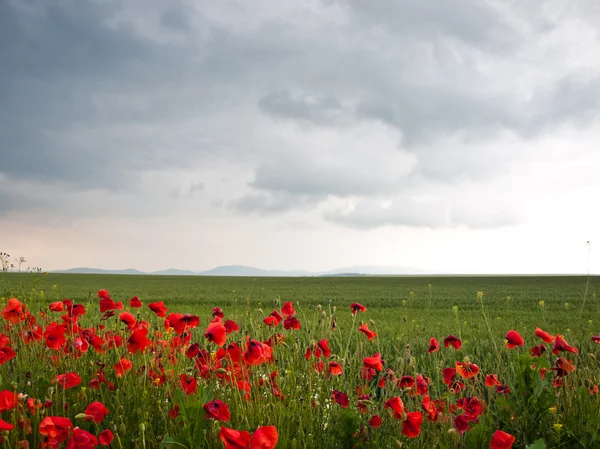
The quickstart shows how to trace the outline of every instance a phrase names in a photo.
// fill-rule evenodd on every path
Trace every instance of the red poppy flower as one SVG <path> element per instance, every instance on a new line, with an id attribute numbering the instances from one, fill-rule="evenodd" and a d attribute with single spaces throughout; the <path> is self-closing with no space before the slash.
<path id="1" fill-rule="evenodd" d="M 239 326 L 238 325 L 235 321 L 229 319 L 224 322 L 224 326 L 227 334 L 230 334 L 234 332 L 239 330 Z"/>
<path id="2" fill-rule="evenodd" d="M 272 348 L 269 346 L 255 340 L 248 340 L 246 346 L 246 350 L 243 356 L 245 361 L 250 365 L 258 365 L 267 362 L 270 358 L 272 354 Z"/>
<path id="3" fill-rule="evenodd" d="M 421 395 L 425 395 L 428 391 L 428 387 L 429 379 L 424 377 L 422 374 L 418 374 L 417 378 L 416 379 L 417 389 L 417 393 Z"/>
<path id="4" fill-rule="evenodd" d="M 129 303 L 131 308 L 141 308 L 143 305 L 141 301 L 138 296 L 134 296 L 130 299 Z"/>
<path id="5" fill-rule="evenodd" d="M 554 342 L 555 338 L 555 337 L 548 333 L 549 332 L 544 331 L 538 327 L 536 327 L 535 334 L 536 336 L 540 338 L 546 343 L 550 343 Z"/>
<path id="6" fill-rule="evenodd" d="M 388 399 L 385 403 L 385 408 L 387 408 L 392 409 L 394 413 L 394 417 L 399 420 L 401 420 L 404 412 L 404 407 L 403 402 L 399 396 L 398 396 Z"/>
<path id="7" fill-rule="evenodd" d="M 129 329 L 134 329 L 136 326 L 136 319 L 131 313 L 127 312 L 122 312 L 119 316 L 119 321 L 120 321 L 126 324 Z"/>
<path id="8" fill-rule="evenodd" d="M 433 353 L 439 350 L 439 344 L 436 338 L 434 337 L 433 336 L 430 340 L 430 345 L 428 351 L 429 353 Z"/>
<path id="9" fill-rule="evenodd" d="M 98 445 L 98 441 L 95 436 L 88 432 L 77 427 L 78 428 L 73 429 L 72 435 L 66 445 L 66 449 L 94 449 Z"/>
<path id="10" fill-rule="evenodd" d="M 123 377 L 127 371 L 131 370 L 132 368 L 132 363 L 129 359 L 122 358 L 118 363 L 114 365 L 114 368 L 116 377 Z"/>
<path id="11" fill-rule="evenodd" d="M 219 400 L 214 400 L 202 405 L 207 419 L 212 419 L 223 422 L 228 422 L 230 419 L 230 413 L 229 408 L 226 404 Z"/>
<path id="12" fill-rule="evenodd" d="M 64 305 L 63 301 L 57 301 L 50 304 L 49 307 L 50 310 L 56 312 L 60 312 L 64 311 Z"/>
<path id="13" fill-rule="evenodd" d="M 221 426 L 219 435 L 225 446 L 225 449 L 246 449 L 250 446 L 251 440 L 250 433 L 247 431 L 239 431 L 232 429 Z"/>
<path id="14" fill-rule="evenodd" d="M 180 382 L 181 390 L 187 394 L 185 395 L 196 394 L 197 390 L 197 382 L 194 376 L 190 376 L 185 374 L 180 374 Z"/>
<path id="15" fill-rule="evenodd" d="M 439 416 L 440 410 L 436 407 L 436 403 L 430 399 L 427 395 L 423 397 L 421 404 L 422 409 L 427 413 L 427 419 L 433 422 L 437 422 Z"/>
<path id="16" fill-rule="evenodd" d="M 106 429 L 100 433 L 98 438 L 99 442 L 100 445 L 109 446 L 112 442 L 114 438 L 114 436 L 110 429 Z"/>
<path id="17" fill-rule="evenodd" d="M 43 331 L 41 326 L 34 326 L 34 327 L 28 330 L 24 330 L 21 335 L 23 340 L 25 344 L 29 344 L 35 341 L 41 340 L 43 335 Z"/>
<path id="18" fill-rule="evenodd" d="M 57 446 L 68 438 L 70 432 L 73 428 L 72 422 L 67 418 L 56 416 L 46 416 L 41 422 L 39 428 L 39 433 L 47 437 L 49 444 Z"/>
<path id="19" fill-rule="evenodd" d="M 0 420 L 0 431 L 9 431 L 13 429 L 14 427 L 15 426 L 1 419 Z"/>
<path id="20" fill-rule="evenodd" d="M 358 303 L 355 302 L 350 305 L 350 307 L 354 316 L 357 312 L 364 312 L 368 309 L 365 306 L 359 303 Z"/>
<path id="21" fill-rule="evenodd" d="M 222 347 L 226 343 L 227 335 L 226 329 L 220 321 L 215 321 L 217 322 L 210 323 L 207 328 L 206 332 L 204 335 L 208 340 L 210 342 L 214 342 L 217 346 Z"/>
<path id="22" fill-rule="evenodd" d="M 150 340 L 147 337 L 148 329 L 135 329 L 127 340 L 128 343 L 127 346 L 129 352 L 135 353 L 144 351 L 146 347 L 150 344 Z"/>
<path id="23" fill-rule="evenodd" d="M 285 302 L 281 309 L 281 314 L 286 317 L 293 316 L 295 315 L 295 311 L 292 302 Z"/>
<path id="24" fill-rule="evenodd" d="M 402 433 L 406 436 L 410 438 L 414 438 L 418 437 L 421 431 L 421 425 L 423 421 L 423 417 L 420 411 L 413 412 L 407 413 L 406 418 L 402 423 Z"/>
<path id="25" fill-rule="evenodd" d="M 99 303 L 100 307 L 100 312 L 102 313 L 113 310 L 117 308 L 117 304 L 111 299 L 108 297 L 106 297 L 101 299 Z"/>
<path id="26" fill-rule="evenodd" d="M 592 336 L 591 339 L 595 342 L 600 344 L 600 334 L 599 334 Z"/>
<path id="27" fill-rule="evenodd" d="M 407 375 L 405 375 L 401 377 L 397 383 L 399 388 L 405 389 L 406 388 L 411 388 L 415 385 L 415 380 L 413 376 Z"/>
<path id="28" fill-rule="evenodd" d="M 6 306 L 2 311 L 2 317 L 7 321 L 11 323 L 17 323 L 26 319 L 26 315 L 23 310 L 23 304 L 16 298 L 10 298 Z"/>
<path id="29" fill-rule="evenodd" d="M 453 424 L 454 428 L 458 431 L 460 435 L 464 434 L 468 429 L 469 425 L 469 421 L 466 415 L 464 414 L 460 414 L 462 415 L 455 416 L 453 419 Z"/>
<path id="30" fill-rule="evenodd" d="M 375 415 L 368 421 L 369 425 L 374 428 L 379 428 L 382 424 L 382 420 L 380 416 L 379 415 Z"/>
<path id="31" fill-rule="evenodd" d="M 89 404 L 85 410 L 85 414 L 87 415 L 86 420 L 93 421 L 97 424 L 103 421 L 105 417 L 109 412 L 109 411 L 102 402 L 93 402 Z"/>
<path id="32" fill-rule="evenodd" d="M 331 399 L 336 401 L 342 408 L 347 408 L 349 404 L 349 400 L 348 395 L 344 393 L 337 390 L 334 390 L 332 393 Z"/>
<path id="33" fill-rule="evenodd" d="M 17 397 L 12 391 L 6 390 L 2 390 L 4 391 L 0 391 L 0 412 L 6 410 L 11 410 L 16 407 L 17 403 Z"/>
<path id="34" fill-rule="evenodd" d="M 556 372 L 557 377 L 563 377 L 569 374 L 575 370 L 575 366 L 568 360 L 564 358 L 560 357 L 555 361 L 556 367 L 550 369 Z"/>
<path id="35" fill-rule="evenodd" d="M 65 374 L 60 374 L 55 377 L 52 382 L 61 385 L 65 389 L 73 388 L 81 383 L 81 377 L 74 372 L 70 372 Z"/>
<path id="36" fill-rule="evenodd" d="M 487 374 L 486 377 L 485 381 L 485 385 L 488 387 L 493 387 L 501 385 L 497 377 L 497 374 Z"/>
<path id="37" fill-rule="evenodd" d="M 290 315 L 285 319 L 283 324 L 284 328 L 284 329 L 288 330 L 292 329 L 293 330 L 299 330 L 301 327 L 299 320 L 294 316 Z"/>
<path id="38" fill-rule="evenodd" d="M 278 435 L 277 430 L 275 426 L 263 426 L 258 428 L 252 436 L 250 449 L 272 449 L 276 447 L 278 440 Z"/>
<path id="39" fill-rule="evenodd" d="M 578 349 L 568 344 L 562 335 L 558 334 L 557 334 L 555 338 L 555 343 L 552 351 L 555 355 L 562 351 L 565 351 L 575 353 L 579 353 Z"/>
<path id="40" fill-rule="evenodd" d="M 169 413 L 170 418 L 172 419 L 176 419 L 179 415 L 179 407 L 176 403 L 171 409 Z"/>
<path id="41" fill-rule="evenodd" d="M 490 444 L 490 449 L 511 449 L 515 440 L 515 437 L 507 433 L 497 429 L 493 435 Z"/>
<path id="42" fill-rule="evenodd" d="M 46 329 L 44 333 L 44 337 L 47 348 L 48 347 L 55 350 L 59 350 L 66 344 L 66 340 L 65 333 L 66 329 L 64 325 L 60 325 L 56 323 L 51 323 Z"/>
<path id="43" fill-rule="evenodd" d="M 323 352 L 323 356 L 326 358 L 330 357 L 331 353 L 331 350 L 330 350 L 328 341 L 325 339 L 321 339 L 317 344 L 318 348 Z"/>
<path id="44" fill-rule="evenodd" d="M 468 379 L 473 377 L 477 375 L 479 371 L 479 367 L 477 365 L 467 362 L 456 362 L 455 365 L 456 373 L 462 377 Z"/>
<path id="45" fill-rule="evenodd" d="M 149 309 L 152 311 L 159 317 L 165 317 L 168 310 L 165 306 L 163 301 L 160 302 L 156 302 L 148 304 Z"/>
<path id="46" fill-rule="evenodd" d="M 280 323 L 279 322 L 275 317 L 270 315 L 265 318 L 264 318 L 263 322 L 268 326 L 275 326 Z"/>
<path id="47" fill-rule="evenodd" d="M 537 357 L 541 357 L 544 354 L 547 349 L 546 348 L 543 344 L 541 344 L 531 348 L 530 351 L 531 356 Z"/>
<path id="48" fill-rule="evenodd" d="M 365 357 L 363 360 L 363 366 L 366 368 L 374 369 L 376 371 L 382 371 L 383 369 L 383 362 L 379 353 L 375 353 L 374 355 L 369 357 Z"/>
<path id="49" fill-rule="evenodd" d="M 496 386 L 496 392 L 499 394 L 510 394 L 511 390 L 509 386 L 507 385 L 500 385 Z"/>
<path id="50" fill-rule="evenodd" d="M 365 323 L 361 325 L 358 330 L 366 335 L 368 340 L 371 341 L 378 335 L 377 333 L 369 329 L 367 324 Z"/>
<path id="51" fill-rule="evenodd" d="M 451 346 L 458 350 L 461 348 L 462 343 L 461 339 L 453 335 L 450 335 L 444 339 L 444 345 L 447 349 L 450 345 Z"/>
<path id="52" fill-rule="evenodd" d="M 343 369 L 341 365 L 337 362 L 333 361 L 330 361 L 328 369 L 328 373 L 333 376 L 337 376 L 343 374 Z"/>
<path id="53" fill-rule="evenodd" d="M 517 346 L 522 346 L 524 345 L 524 341 L 520 334 L 516 331 L 515 330 L 512 330 L 508 331 L 505 337 L 506 341 L 506 345 L 509 349 L 513 348 Z"/>

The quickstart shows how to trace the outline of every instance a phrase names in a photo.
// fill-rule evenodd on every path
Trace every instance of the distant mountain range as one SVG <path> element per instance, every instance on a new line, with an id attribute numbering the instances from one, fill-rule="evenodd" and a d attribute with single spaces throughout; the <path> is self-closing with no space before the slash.
<path id="1" fill-rule="evenodd" d="M 435 273 L 408 267 L 386 266 L 378 266 L 374 265 L 346 267 L 323 272 L 314 272 L 298 270 L 292 270 L 288 271 L 280 270 L 267 270 L 254 267 L 238 265 L 228 265 L 214 268 L 210 270 L 197 272 L 172 268 L 153 272 L 144 272 L 136 269 L 112 270 L 108 270 L 84 267 L 53 271 L 57 273 L 96 274 L 153 275 L 198 276 L 236 276 L 259 277 L 304 277 L 327 276 L 349 276 L 372 275 L 416 275 L 433 274 Z"/>

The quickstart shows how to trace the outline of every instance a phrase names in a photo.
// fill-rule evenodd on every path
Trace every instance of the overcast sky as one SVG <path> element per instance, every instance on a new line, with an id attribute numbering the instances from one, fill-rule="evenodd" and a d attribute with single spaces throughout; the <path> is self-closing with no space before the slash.
<path id="1" fill-rule="evenodd" d="M 591 270 L 600 274 L 600 3 L 596 0 L 558 1 L 416 0 L 0 0 L 0 250 L 28 258 L 28 263 L 48 269 L 82 266 L 152 270 L 174 267 L 196 270 L 227 264 L 245 264 L 264 268 L 320 270 L 366 264 L 407 266 L 439 272 L 480 273 L 587 272 L 586 240 L 592 241 Z"/>

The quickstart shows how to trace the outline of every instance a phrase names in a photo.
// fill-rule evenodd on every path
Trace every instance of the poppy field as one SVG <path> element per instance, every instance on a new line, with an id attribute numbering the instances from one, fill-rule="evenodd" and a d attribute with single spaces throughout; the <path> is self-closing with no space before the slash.
<path id="1" fill-rule="evenodd" d="M 600 448 L 600 308 L 597 295 L 600 279 L 593 277 L 370 277 L 341 278 L 230 278 L 98 275 L 20 274 L 3 274 L 0 286 L 0 446 L 7 448 L 328 448 Z"/>

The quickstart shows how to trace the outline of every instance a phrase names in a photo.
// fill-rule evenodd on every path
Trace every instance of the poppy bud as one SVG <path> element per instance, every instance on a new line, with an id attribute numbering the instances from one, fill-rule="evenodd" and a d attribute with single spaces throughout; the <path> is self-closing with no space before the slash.
<path id="1" fill-rule="evenodd" d="M 75 419 L 85 419 L 89 416 L 85 413 L 80 413 L 75 416 Z"/>
<path id="2" fill-rule="evenodd" d="M 218 374 L 226 374 L 227 372 L 227 370 L 223 368 L 219 368 L 214 371 Z"/>

